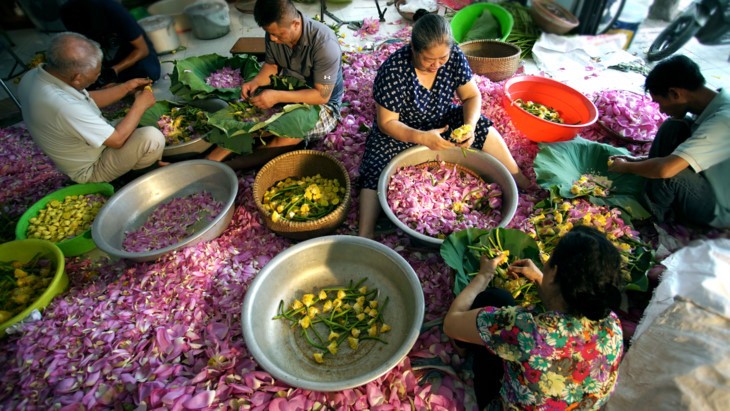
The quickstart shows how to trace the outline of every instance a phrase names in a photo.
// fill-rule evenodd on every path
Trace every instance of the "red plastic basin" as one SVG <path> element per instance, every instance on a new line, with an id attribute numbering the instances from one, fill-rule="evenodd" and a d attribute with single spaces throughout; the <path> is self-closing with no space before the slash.
<path id="1" fill-rule="evenodd" d="M 513 123 L 530 140 L 536 142 L 553 142 L 564 141 L 572 139 L 584 128 L 596 122 L 598 116 L 598 112 L 594 104 L 580 92 L 560 82 L 548 78 L 537 76 L 520 76 L 509 79 L 505 84 L 504 106 Z M 518 99 L 527 100 L 548 106 L 558 111 L 565 124 L 556 123 L 542 119 L 527 112 L 513 102 Z"/>

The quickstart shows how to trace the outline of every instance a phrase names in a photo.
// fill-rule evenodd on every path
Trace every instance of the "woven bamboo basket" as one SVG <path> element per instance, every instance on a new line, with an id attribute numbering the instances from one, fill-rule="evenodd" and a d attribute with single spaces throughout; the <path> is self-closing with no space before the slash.
<path id="1" fill-rule="evenodd" d="M 351 200 L 351 184 L 347 171 L 342 163 L 330 155 L 316 150 L 297 150 L 278 156 L 270 161 L 260 169 L 255 178 L 253 188 L 253 195 L 258 209 L 267 227 L 274 232 L 285 237 L 296 240 L 304 240 L 332 233 L 346 218 Z M 337 179 L 342 187 L 346 189 L 343 200 L 338 207 L 320 219 L 304 222 L 299 222 L 282 219 L 276 222 L 272 221 L 270 213 L 264 210 L 262 200 L 266 191 L 277 182 L 290 177 L 300 177 L 313 176 L 318 174 L 327 179 Z"/>
<path id="2" fill-rule="evenodd" d="M 458 44 L 465 55 L 473 72 L 477 74 L 486 76 L 492 81 L 500 81 L 510 77 L 516 72 L 520 64 L 520 56 L 521 50 L 517 45 L 496 40 L 474 40 Z"/>

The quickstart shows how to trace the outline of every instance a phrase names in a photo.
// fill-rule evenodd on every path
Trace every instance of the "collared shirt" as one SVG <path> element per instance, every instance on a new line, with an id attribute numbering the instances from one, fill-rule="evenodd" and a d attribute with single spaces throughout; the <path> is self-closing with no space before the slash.
<path id="1" fill-rule="evenodd" d="M 715 219 L 709 224 L 720 228 L 730 227 L 730 185 L 727 180 L 730 175 L 730 94 L 726 90 L 721 90 L 697 118 L 693 124 L 691 137 L 677 147 L 673 154 L 686 160 L 695 172 L 703 174 L 711 186 L 715 194 L 717 201 L 715 208 Z"/>
<path id="2" fill-rule="evenodd" d="M 86 181 L 105 147 L 103 143 L 111 136 L 115 129 L 101 114 L 100 110 L 86 90 L 79 91 L 47 72 L 41 66 L 25 73 L 19 86 L 18 92 L 22 107 L 23 118 L 34 141 L 53 161 L 57 167 L 75 181 L 80 182 Z"/>
<path id="3" fill-rule="evenodd" d="M 269 64 L 276 64 L 279 68 L 280 74 L 295 77 L 306 82 L 307 86 L 314 87 L 315 83 L 334 86 L 331 96 L 327 104 L 331 106 L 339 116 L 344 87 L 342 73 L 342 51 L 333 30 L 321 23 L 301 15 L 302 21 L 302 35 L 293 49 L 285 45 L 272 42 L 268 33 L 265 37 L 266 51 L 265 62 Z"/>

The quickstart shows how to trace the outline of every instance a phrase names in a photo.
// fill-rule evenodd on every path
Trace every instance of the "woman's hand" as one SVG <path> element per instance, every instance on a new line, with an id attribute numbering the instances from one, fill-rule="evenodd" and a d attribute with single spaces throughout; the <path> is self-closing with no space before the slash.
<path id="1" fill-rule="evenodd" d="M 432 130 L 421 131 L 422 138 L 420 144 L 426 146 L 431 150 L 437 151 L 440 150 L 445 150 L 454 147 L 454 144 L 444 139 L 441 134 L 448 130 L 448 126 L 444 126 L 443 128 L 432 129 Z"/>
<path id="2" fill-rule="evenodd" d="M 521 259 L 511 264 L 509 268 L 509 272 L 519 274 L 523 276 L 529 280 L 537 282 L 539 285 L 542 282 L 543 274 L 533 261 L 529 259 Z"/>
<path id="3" fill-rule="evenodd" d="M 507 257 L 506 257 L 505 253 L 501 252 L 495 257 L 490 259 L 486 254 L 482 255 L 480 259 L 480 268 L 478 274 L 480 275 L 484 275 L 490 280 L 486 283 L 489 283 L 496 273 L 496 268 L 505 261 Z"/>
<path id="4" fill-rule="evenodd" d="M 475 137 L 475 133 L 476 127 L 477 126 L 472 124 L 470 128 L 462 138 L 464 139 L 460 142 L 457 142 L 455 145 L 458 147 L 465 148 L 469 148 L 473 144 Z"/>

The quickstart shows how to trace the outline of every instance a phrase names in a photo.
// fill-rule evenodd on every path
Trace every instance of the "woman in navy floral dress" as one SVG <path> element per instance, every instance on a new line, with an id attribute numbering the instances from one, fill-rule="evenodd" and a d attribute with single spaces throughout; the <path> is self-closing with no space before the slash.
<path id="1" fill-rule="evenodd" d="M 500 134 L 492 125 L 491 121 L 480 114 L 482 101 L 480 92 L 472 78 L 472 72 L 463 53 L 454 43 L 449 25 L 443 17 L 433 14 L 427 14 L 417 20 L 412 33 L 411 44 L 404 46 L 388 58 L 379 69 L 373 87 L 376 106 L 376 121 L 366 143 L 365 151 L 360 167 L 360 202 L 359 235 L 370 238 L 374 237 L 374 228 L 380 209 L 376 190 L 380 174 L 391 159 L 404 150 L 416 145 L 424 145 L 433 150 L 442 150 L 454 147 L 473 147 L 487 152 L 504 164 L 515 179 L 519 188 L 528 188 L 530 181 L 522 174 Z M 458 145 L 447 138 L 451 131 L 465 124 L 472 125 L 472 130 L 467 139 Z M 456 94 L 464 106 L 455 105 L 453 101 Z"/>
<path id="2" fill-rule="evenodd" d="M 531 311 L 515 305 L 510 293 L 504 290 L 488 287 L 504 254 L 492 260 L 482 257 L 480 270 L 453 302 L 444 320 L 444 332 L 452 338 L 469 343 L 473 355 L 474 387 L 480 409 L 559 410 L 600 410 L 614 389 L 623 350 L 623 337 L 620 322 L 614 311 L 621 303 L 621 257 L 614 245 L 601 233 L 592 227 L 576 226 L 561 239 L 541 272 L 531 260 L 518 260 L 507 269 L 515 275 L 521 275 L 537 284 L 545 311 Z"/>

